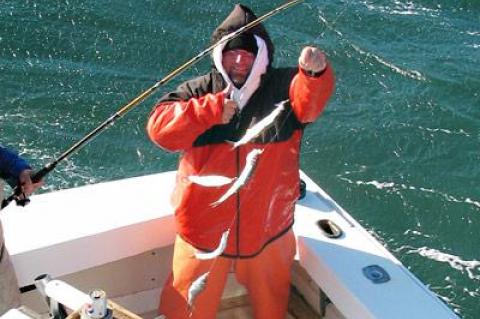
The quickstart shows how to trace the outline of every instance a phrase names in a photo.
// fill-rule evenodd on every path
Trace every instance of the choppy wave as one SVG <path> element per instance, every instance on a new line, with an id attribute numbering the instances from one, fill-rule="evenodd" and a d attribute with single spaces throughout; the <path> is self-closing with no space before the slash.
<path id="1" fill-rule="evenodd" d="M 431 128 L 419 126 L 418 128 L 432 133 L 442 133 L 456 135 L 462 135 L 467 137 L 471 137 L 471 134 L 462 129 L 454 130 L 442 128 Z"/>
<path id="2" fill-rule="evenodd" d="M 404 2 L 398 1 L 394 1 L 392 6 L 386 5 L 382 5 L 368 1 L 363 1 L 362 4 L 366 6 L 368 10 L 379 12 L 384 14 L 395 15 L 406 15 L 419 16 L 423 15 L 434 16 L 438 16 L 442 10 L 438 8 L 428 8 L 415 3 L 411 1 Z"/>
<path id="3" fill-rule="evenodd" d="M 404 232 L 404 235 L 408 235 L 413 234 L 411 235 L 427 238 L 431 238 L 434 236 L 427 234 L 426 234 L 422 232 L 421 231 L 408 229 L 408 230 Z"/>
<path id="4" fill-rule="evenodd" d="M 390 192 L 399 194 L 399 192 L 403 190 L 414 191 L 418 191 L 422 192 L 436 195 L 442 197 L 445 201 L 449 202 L 467 204 L 475 207 L 480 209 L 480 200 L 473 199 L 469 197 L 462 198 L 458 198 L 452 195 L 433 189 L 422 187 L 407 185 L 402 183 L 398 184 L 393 182 L 372 180 L 373 181 L 367 181 L 357 180 L 355 181 L 344 176 L 338 175 L 338 178 L 350 184 L 369 186 L 373 186 L 375 188 L 379 190 L 389 190 Z"/>
<path id="5" fill-rule="evenodd" d="M 399 251 L 406 250 L 406 254 L 417 254 L 421 256 L 437 262 L 448 263 L 452 268 L 460 271 L 467 274 L 470 279 L 476 280 L 480 280 L 480 261 L 476 260 L 464 260 L 458 256 L 442 252 L 436 249 L 425 247 L 416 248 L 408 246 L 405 246 L 399 249 Z"/>

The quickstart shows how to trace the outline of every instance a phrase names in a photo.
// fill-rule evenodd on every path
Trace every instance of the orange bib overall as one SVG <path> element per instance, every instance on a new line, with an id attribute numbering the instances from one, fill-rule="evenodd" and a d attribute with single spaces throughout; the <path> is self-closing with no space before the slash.
<path id="1" fill-rule="evenodd" d="M 248 290 L 250 302 L 256 319 L 285 319 L 287 312 L 290 284 L 290 273 L 296 250 L 295 238 L 292 229 L 285 234 L 265 247 L 261 253 L 251 258 L 239 258 L 235 259 L 223 257 L 218 257 L 213 260 L 197 260 L 194 255 L 196 249 L 177 236 L 175 243 L 173 261 L 173 271 L 167 280 L 162 293 L 159 309 L 159 313 L 164 315 L 169 319 L 204 319 L 215 318 L 218 310 L 228 273 L 234 271 L 237 281 Z M 187 304 L 187 297 L 189 288 L 193 281 L 210 269 L 210 273 L 205 289 L 197 296 L 191 310 Z"/>

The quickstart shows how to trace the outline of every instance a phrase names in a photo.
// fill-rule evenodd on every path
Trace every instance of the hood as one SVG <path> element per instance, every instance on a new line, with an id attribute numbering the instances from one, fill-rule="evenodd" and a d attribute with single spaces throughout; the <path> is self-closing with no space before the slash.
<path id="1" fill-rule="evenodd" d="M 223 54 L 222 55 L 223 49 L 226 44 L 225 42 L 215 47 L 212 54 L 214 65 L 225 81 L 231 85 L 230 99 L 236 100 L 241 111 L 250 98 L 258 88 L 260 86 L 261 78 L 267 71 L 269 63 L 268 56 L 268 50 L 265 41 L 257 35 L 254 35 L 258 49 L 256 57 L 249 74 L 244 84 L 239 89 L 235 86 L 229 77 L 222 64 Z"/>
<path id="2" fill-rule="evenodd" d="M 215 30 L 212 35 L 211 41 L 213 45 L 224 36 L 237 30 L 257 18 L 251 9 L 241 4 L 237 4 L 232 11 L 227 17 Z M 260 24 L 244 32 L 248 34 L 253 34 L 258 36 L 264 40 L 268 50 L 269 65 L 273 60 L 274 51 L 274 47 L 270 37 L 263 25 Z"/>

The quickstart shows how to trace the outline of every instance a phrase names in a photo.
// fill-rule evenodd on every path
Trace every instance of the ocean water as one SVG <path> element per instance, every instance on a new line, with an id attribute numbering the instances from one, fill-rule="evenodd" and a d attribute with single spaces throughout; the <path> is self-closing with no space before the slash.
<path id="1" fill-rule="evenodd" d="M 265 24 L 276 45 L 275 65 L 294 65 L 303 45 L 316 45 L 327 53 L 336 73 L 336 92 L 321 118 L 306 130 L 301 160 L 302 169 L 356 218 L 421 280 L 463 318 L 480 318 L 480 77 L 480 2 L 437 0 L 388 1 L 314 0 L 303 3 L 268 20 Z M 230 11 L 236 1 L 206 1 L 115 0 L 111 1 L 75 0 L 1 0 L 0 8 L 0 144 L 17 149 L 37 169 L 49 163 L 133 98 L 208 46 L 212 30 Z M 43 192 L 175 169 L 178 157 L 155 147 L 147 138 L 144 131 L 146 119 L 155 100 L 184 80 L 203 73 L 210 67 L 210 60 L 206 58 L 173 80 L 60 165 L 49 175 Z M 283 3 L 279 1 L 244 1 L 260 15 Z"/>

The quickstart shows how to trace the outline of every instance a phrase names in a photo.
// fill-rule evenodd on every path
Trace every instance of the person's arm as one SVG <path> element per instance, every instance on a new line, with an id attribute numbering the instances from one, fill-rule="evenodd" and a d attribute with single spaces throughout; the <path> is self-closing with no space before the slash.
<path id="1" fill-rule="evenodd" d="M 27 162 L 15 153 L 5 148 L 0 146 L 0 177 L 9 183 L 13 187 L 17 185 L 20 176 L 22 171 L 31 169 Z"/>
<path id="2" fill-rule="evenodd" d="M 290 90 L 289 94 L 293 110 L 298 120 L 303 123 L 309 123 L 315 121 L 324 109 L 328 101 L 334 90 L 334 76 L 333 69 L 327 61 L 324 53 L 317 48 L 307 47 L 303 49 L 299 59 L 299 70 L 292 81 L 290 86 Z"/>
<path id="3" fill-rule="evenodd" d="M 161 102 L 155 106 L 149 118 L 146 129 L 151 140 L 159 146 L 170 151 L 181 151 L 190 148 L 198 137 L 208 129 L 215 125 L 228 123 L 234 112 L 230 110 L 231 102 L 225 98 L 225 91 L 214 94 L 209 93 L 200 97 L 196 97 L 189 88 L 188 84 L 184 84 L 177 89 L 177 91 L 167 95 L 167 101 Z"/>
<path id="4" fill-rule="evenodd" d="M 42 185 L 43 185 L 43 181 L 39 181 L 34 184 L 31 179 L 32 170 L 28 163 L 22 158 L 15 153 L 7 149 L 0 146 L 0 177 L 9 183 L 9 185 L 13 188 L 20 184 L 22 193 L 21 197 L 27 197 L 35 191 Z"/>

